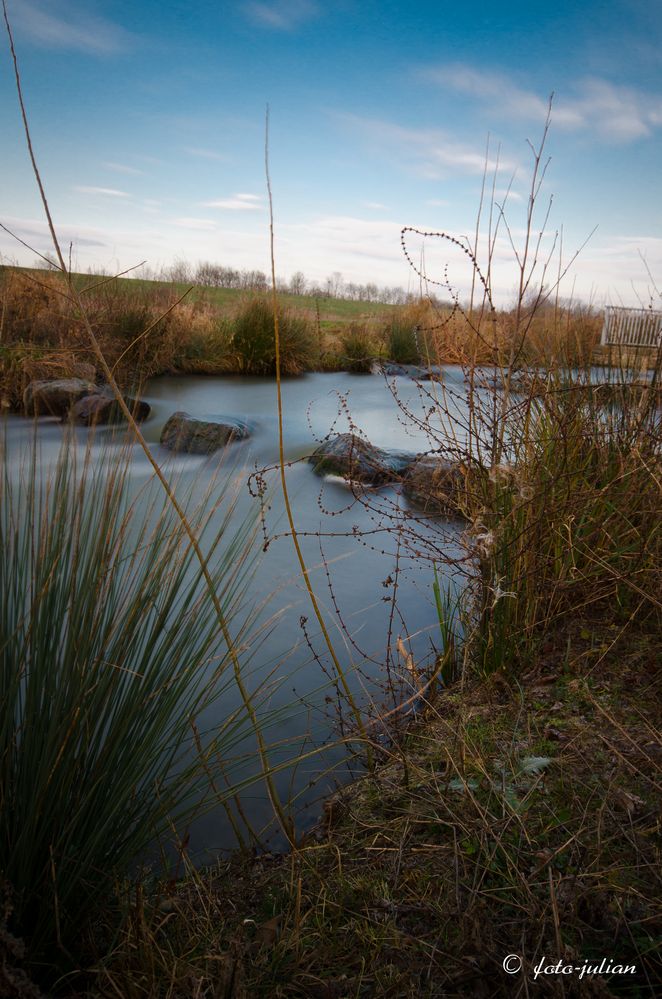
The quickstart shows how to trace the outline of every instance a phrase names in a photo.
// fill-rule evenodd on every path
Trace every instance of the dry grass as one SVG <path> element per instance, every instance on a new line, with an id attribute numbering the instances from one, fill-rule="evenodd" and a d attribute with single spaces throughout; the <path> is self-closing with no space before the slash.
<path id="1" fill-rule="evenodd" d="M 107 358 L 127 388 L 161 373 L 227 374 L 245 371 L 251 359 L 241 321 L 249 305 L 240 295 L 220 304 L 208 295 L 186 294 L 185 286 L 156 282 L 77 278 L 90 321 Z M 282 310 L 294 332 L 283 340 L 287 374 L 311 370 L 367 370 L 374 356 L 407 363 L 491 363 L 495 356 L 506 358 L 513 344 L 513 316 L 508 311 L 478 318 L 425 299 L 418 303 L 388 309 L 388 317 L 358 318 L 358 314 L 333 311 L 339 303 L 325 302 L 323 312 L 310 308 L 310 302 L 290 304 Z M 31 378 L 89 376 L 96 364 L 82 322 L 67 293 L 66 282 L 61 274 L 6 267 L 0 271 L 0 391 L 4 408 L 19 409 L 23 391 Z M 555 308 L 541 309 L 532 317 L 519 363 L 552 366 L 560 360 L 585 363 L 598 340 L 601 320 L 588 310 Z M 257 366 L 263 373 L 274 366 L 260 361 Z"/>
<path id="2" fill-rule="evenodd" d="M 531 314 L 517 317 L 517 310 L 502 309 L 493 313 L 487 310 L 473 312 L 450 306 L 440 306 L 428 300 L 413 306 L 404 307 L 398 314 L 398 325 L 416 330 L 416 338 L 420 359 L 428 364 L 503 364 L 516 354 L 516 364 L 552 367 L 562 364 L 583 365 L 588 364 L 599 341 L 602 324 L 602 316 L 587 307 L 534 307 Z"/>
<path id="3" fill-rule="evenodd" d="M 89 289 L 83 296 L 88 316 L 109 364 L 123 384 L 130 386 L 162 372 L 197 371 L 208 373 L 224 373 L 233 367 L 227 332 L 214 310 L 203 303 L 178 302 L 172 290 L 164 285 L 157 292 L 106 281 L 100 284 L 89 280 Z M 69 295 L 62 275 L 4 268 L 0 279 L 1 315 L 0 355 L 0 389 L 6 408 L 19 408 L 24 388 L 32 378 L 73 376 L 96 377 L 96 361 L 88 341 L 83 321 Z"/>
<path id="4" fill-rule="evenodd" d="M 212 871 L 190 872 L 184 881 L 129 898 L 124 936 L 94 972 L 85 995 L 141 997 L 340 997 L 548 996 L 653 996 L 662 983 L 655 957 L 656 938 L 662 928 L 659 911 L 659 792 L 662 781 L 654 638 L 645 631 L 635 640 L 579 621 L 557 636 L 536 670 L 516 689 L 500 680 L 466 687 L 427 707 L 426 716 L 377 772 L 343 791 L 327 806 L 323 828 L 290 856 L 236 857 Z M 594 976 L 541 978 L 532 986 L 532 970 L 542 956 L 578 965 L 604 957 L 637 967 L 636 974 L 623 979 Z M 501 962 L 511 952 L 523 956 L 525 974 L 506 976 Z"/>
<path id="5" fill-rule="evenodd" d="M 107 359 L 122 384 L 131 387 L 159 373 L 190 373 L 213 374 L 274 372 L 272 317 L 263 309 L 259 317 L 255 313 L 256 296 L 237 294 L 217 302 L 213 295 L 188 293 L 185 286 L 167 283 L 93 278 L 79 275 L 75 278 L 90 322 Z M 0 391 L 5 409 L 20 409 L 22 394 L 30 379 L 37 377 L 94 376 L 95 359 L 82 321 L 67 289 L 66 279 L 59 273 L 5 267 L 0 270 Z M 295 374 L 314 369 L 336 370 L 347 363 L 342 341 L 359 317 L 358 311 L 336 308 L 357 303 L 326 301 L 315 310 L 307 299 L 302 304 L 285 295 L 282 311 L 284 373 Z M 381 336 L 381 321 L 373 319 L 358 324 L 370 329 L 371 343 Z"/>

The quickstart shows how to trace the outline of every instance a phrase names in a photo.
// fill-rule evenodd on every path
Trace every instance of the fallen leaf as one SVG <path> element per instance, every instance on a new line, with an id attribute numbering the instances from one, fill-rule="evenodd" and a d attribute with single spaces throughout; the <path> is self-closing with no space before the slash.
<path id="1" fill-rule="evenodd" d="M 568 736 L 560 730 L 552 726 L 548 726 L 545 730 L 545 738 L 551 741 L 555 741 L 564 742 L 568 740 Z"/>
<path id="2" fill-rule="evenodd" d="M 278 938 L 280 931 L 283 916 L 279 914 L 259 926 L 256 931 L 255 940 L 258 944 L 266 946 L 273 946 Z"/>
<path id="3" fill-rule="evenodd" d="M 644 801 L 639 797 L 629 792 L 622 788 L 615 788 L 612 794 L 615 804 L 630 815 L 639 807 L 644 805 Z"/>

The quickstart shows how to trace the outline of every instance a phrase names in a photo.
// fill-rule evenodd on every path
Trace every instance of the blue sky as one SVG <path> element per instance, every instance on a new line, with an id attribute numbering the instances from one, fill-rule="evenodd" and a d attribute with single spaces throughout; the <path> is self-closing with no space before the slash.
<path id="1" fill-rule="evenodd" d="M 315 281 L 339 271 L 345 280 L 419 287 L 400 250 L 399 233 L 403 224 L 473 238 L 488 138 L 496 199 L 509 225 L 501 223 L 493 259 L 495 293 L 503 303 L 513 297 L 517 276 L 509 234 L 517 248 L 523 239 L 533 143 L 541 136 L 549 94 L 555 92 L 547 153 L 551 158 L 540 192 L 540 222 L 554 196 L 540 257 L 562 244 L 564 262 L 596 230 L 562 284 L 562 293 L 598 303 L 649 301 L 653 281 L 662 288 L 662 5 L 656 0 L 557 0 L 553 3 L 475 0 L 464 8 L 439 0 L 413 4 L 391 0 L 238 0 L 234 2 L 142 0 L 8 0 L 34 141 L 55 221 L 79 268 L 124 269 L 144 259 L 156 269 L 180 258 L 215 261 L 232 267 L 269 269 L 264 165 L 264 118 L 267 101 L 271 109 L 270 159 L 276 218 L 277 271 L 286 278 L 299 269 Z M 2 151 L 0 220 L 41 253 L 50 248 L 21 130 L 7 43 L 0 64 Z M 426 273 L 438 279 L 448 257 L 450 281 L 462 293 L 470 281 L 468 266 L 437 240 L 425 242 Z M 30 265 L 36 256 L 1 234 L 2 257 Z M 411 250 L 419 261 L 421 246 L 412 239 Z M 559 271 L 555 257 L 547 274 Z"/>

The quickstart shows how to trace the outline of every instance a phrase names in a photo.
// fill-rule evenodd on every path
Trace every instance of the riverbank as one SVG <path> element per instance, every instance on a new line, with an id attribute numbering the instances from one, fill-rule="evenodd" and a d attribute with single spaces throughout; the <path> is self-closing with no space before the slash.
<path id="1" fill-rule="evenodd" d="M 82 996 L 328 997 L 551 996 L 654 996 L 662 983 L 656 949 L 662 927 L 659 908 L 659 813 L 662 766 L 658 634 L 650 621 L 635 636 L 624 627 L 599 625 L 599 613 L 588 620 L 577 616 L 550 636 L 537 664 L 518 684 L 497 675 L 486 682 L 470 677 L 428 706 L 425 716 L 385 755 L 377 771 L 341 791 L 326 805 L 325 822 L 290 855 L 237 855 L 213 869 L 191 872 L 148 893 L 131 891 L 122 934 L 108 954 L 101 950 Z M 532 976 L 542 960 L 547 965 L 598 968 L 602 960 L 637 970 L 625 972 Z M 523 972 L 506 975 L 502 963 L 509 953 L 522 957 Z"/>
<path id="2" fill-rule="evenodd" d="M 282 374 L 295 375 L 307 371 L 369 371 L 376 358 L 406 364 L 495 364 L 516 352 L 520 365 L 588 364 L 600 336 L 601 316 L 588 307 L 538 306 L 527 322 L 526 344 L 519 345 L 512 311 L 468 315 L 448 305 L 423 300 L 402 306 L 299 295 L 279 295 Z M 275 369 L 272 300 L 262 292 L 192 287 L 178 283 L 73 275 L 90 323 L 108 361 L 121 385 L 131 391 L 158 374 L 273 374 Z M 2 342 L 0 346 L 0 403 L 4 409 L 20 413 L 24 389 L 33 380 L 73 377 L 94 378 L 101 375 L 76 303 L 70 298 L 65 277 L 57 273 L 6 266 L 0 269 L 0 305 L 2 313 Z"/>
<path id="3" fill-rule="evenodd" d="M 310 383 L 304 378 L 286 382 L 286 410 L 299 425 L 286 456 L 288 481 L 306 501 L 296 519 L 309 562 L 325 574 L 340 624 L 340 641 L 354 638 L 335 599 L 340 593 L 363 631 L 376 628 L 389 648 L 370 660 L 388 684 L 398 656 L 420 711 L 415 725 L 372 748 L 382 765 L 327 806 L 328 825 L 284 857 L 243 853 L 212 871 L 194 872 L 185 842 L 166 882 L 124 883 L 131 861 L 106 866 L 103 852 L 77 887 L 91 907 L 80 934 L 71 929 L 76 907 L 69 902 L 67 952 L 61 946 L 63 891 L 72 881 L 52 851 L 59 820 L 41 836 L 30 892 L 38 899 L 50 892 L 49 967 L 40 980 L 69 995 L 385 996 L 513 994 L 513 980 L 497 970 L 507 954 L 585 961 L 617 942 L 629 962 L 644 968 L 638 994 L 650 984 L 649 958 L 657 928 L 653 900 L 657 794 L 659 790 L 657 676 L 652 669 L 660 622 L 659 411 L 655 390 L 595 392 L 590 369 L 552 368 L 526 386 L 510 366 L 499 380 L 473 365 L 427 381 L 392 375 L 398 383 L 346 375 L 311 410 L 324 436 L 340 417 L 354 419 L 348 393 L 365 407 L 360 429 L 378 447 L 395 445 L 395 431 L 423 435 L 426 452 L 452 460 L 466 526 L 462 533 L 443 519 L 411 511 L 391 482 L 378 494 L 345 481 L 329 485 L 349 517 L 347 540 L 371 540 L 376 513 L 388 518 L 397 558 L 393 577 L 381 562 L 367 594 L 367 561 L 383 555 L 382 542 L 364 545 L 361 573 L 347 571 L 341 588 L 329 582 L 334 553 L 320 524 L 320 511 L 337 516 L 336 504 L 321 503 L 321 483 L 299 459 L 311 451 Z M 51 794 L 53 772 L 71 766 L 68 788 L 91 830 L 100 822 L 94 795 L 120 768 L 101 769 L 87 785 L 79 780 L 71 733 L 79 723 L 79 702 L 71 701 L 68 721 L 53 716 L 53 765 L 32 754 L 45 793 Z M 423 668 L 407 634 L 391 624 L 403 598 L 403 557 L 423 573 L 429 611 L 422 625 L 440 657 Z M 263 465 L 274 462 L 274 382 L 254 377 L 236 381 L 237 402 L 264 425 Z M 50 634 L 68 615 L 57 613 L 49 629 L 28 628 L 18 657 L 8 659 L 18 694 L 23 675 L 32 676 L 33 639 L 40 636 L 44 679 L 53 676 Z M 87 621 L 89 588 L 72 591 L 67 559 L 57 556 L 42 585 Z M 159 421 L 171 412 L 170 391 L 187 391 L 179 376 L 169 390 L 161 378 L 151 387 L 154 418 L 146 423 L 147 448 L 157 448 Z M 21 974 L 20 945 L 4 934 L 9 995 L 36 995 Z M 231 405 L 229 387 L 191 378 L 190 396 L 201 409 Z M 92 649 L 81 672 L 75 631 L 58 667 L 86 680 L 100 660 Z M 72 542 L 75 563 L 88 547 L 90 568 L 105 587 L 106 571 L 90 547 L 99 532 L 85 531 Z M 464 572 L 461 641 L 455 631 L 453 581 L 436 570 L 444 565 Z M 52 519 L 28 516 L 28 523 L 70 545 L 67 514 Z M 66 837 L 68 871 L 80 870 L 78 851 L 95 837 Z M 44 600 L 23 568 L 26 605 L 37 615 Z M 115 677 L 128 677 L 136 642 L 117 653 Z M 53 809 L 34 808 L 32 793 L 22 801 L 35 823 L 58 817 Z M 297 619 L 315 664 L 323 665 L 306 629 L 308 606 Z M 562 986 L 564 995 L 592 994 L 579 978 Z M 7 727 L 7 759 L 26 743 Z M 59 444 L 64 424 L 46 425 L 39 432 Z M 19 822 L 6 841 L 32 847 Z M 9 928 L 29 938 L 31 912 Z M 149 601 L 129 616 L 136 628 L 151 611 Z M 7 785 L 13 794 L 32 784 L 9 773 Z M 12 639 L 25 625 L 22 611 L 7 630 Z M 201 469 L 186 457 L 186 472 L 197 482 Z M 36 981 L 40 955 L 27 955 Z M 80 733 L 104 731 L 93 719 Z M 18 725 L 19 732 L 40 732 L 40 725 Z M 94 614 L 106 608 L 102 599 L 91 599 Z M 98 698 L 100 717 L 113 699 Z M 178 718 L 188 735 L 189 712 Z M 16 566 L 23 560 L 17 532 Z M 116 744 L 136 758 L 122 737 Z M 69 816 L 66 795 L 57 804 Z"/>

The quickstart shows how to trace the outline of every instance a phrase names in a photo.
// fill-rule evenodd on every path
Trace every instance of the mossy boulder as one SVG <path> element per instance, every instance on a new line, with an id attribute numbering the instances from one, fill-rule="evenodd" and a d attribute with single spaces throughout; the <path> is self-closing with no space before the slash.
<path id="1" fill-rule="evenodd" d="M 23 404 L 25 412 L 28 416 L 54 416 L 62 419 L 67 417 L 71 408 L 75 405 L 78 400 L 87 395 L 93 394 L 98 390 L 93 381 L 81 378 L 64 378 L 48 380 L 35 380 L 29 383 L 23 394 Z"/>
<path id="2" fill-rule="evenodd" d="M 82 425 L 115 424 L 126 422 L 125 416 L 114 394 L 108 389 L 102 388 L 91 394 L 83 396 L 72 407 L 69 415 L 74 422 Z M 136 421 L 141 422 L 148 418 L 152 408 L 142 400 L 126 396 L 124 400 Z"/>
<path id="3" fill-rule="evenodd" d="M 169 418 L 162 430 L 160 442 L 164 447 L 174 451 L 195 454 L 210 454 L 230 443 L 248 438 L 250 434 L 250 428 L 244 423 L 236 419 L 220 417 L 203 420 L 191 416 L 186 412 L 178 411 Z"/>
<path id="4" fill-rule="evenodd" d="M 412 453 L 382 450 L 352 433 L 344 433 L 323 442 L 308 459 L 314 467 L 315 472 L 320 475 L 331 474 L 340 476 L 349 480 L 374 485 L 380 485 L 400 480 L 414 457 Z"/>

